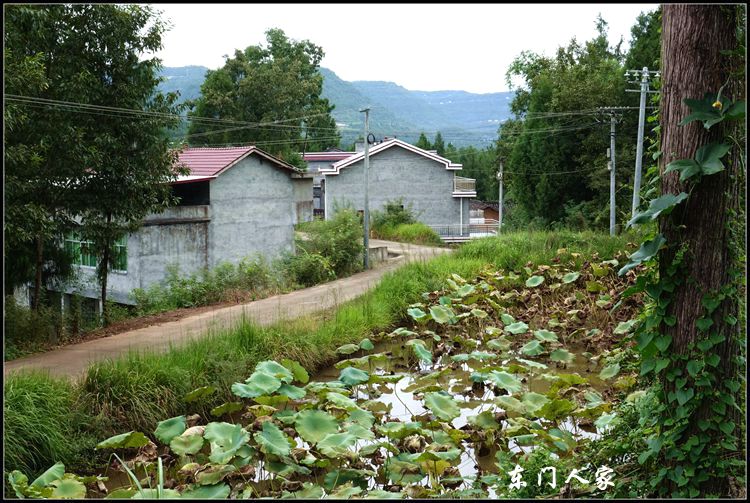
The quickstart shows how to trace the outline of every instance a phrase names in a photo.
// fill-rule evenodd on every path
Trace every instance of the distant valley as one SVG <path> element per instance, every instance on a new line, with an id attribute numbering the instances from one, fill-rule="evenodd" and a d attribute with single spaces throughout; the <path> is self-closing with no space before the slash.
<path id="1" fill-rule="evenodd" d="M 340 127 L 344 146 L 351 144 L 363 132 L 363 114 L 358 111 L 365 106 L 370 106 L 370 130 L 378 139 L 395 136 L 413 143 L 423 131 L 431 142 L 436 132 L 440 131 L 446 143 L 452 143 L 457 147 L 467 146 L 486 147 L 496 140 L 499 124 L 510 116 L 509 106 L 513 93 L 507 92 L 479 94 L 462 91 L 411 91 L 391 82 L 377 81 L 343 81 L 330 69 L 320 68 L 323 79 L 323 96 L 336 106 L 332 114 Z M 200 88 L 208 68 L 200 66 L 165 67 L 161 73 L 168 79 L 159 86 L 163 92 L 179 91 L 183 101 L 200 97 Z"/>

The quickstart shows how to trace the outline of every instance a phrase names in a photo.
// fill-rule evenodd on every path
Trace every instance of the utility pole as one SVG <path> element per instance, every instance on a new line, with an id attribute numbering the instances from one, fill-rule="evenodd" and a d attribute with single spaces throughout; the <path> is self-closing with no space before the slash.
<path id="1" fill-rule="evenodd" d="M 659 91 L 649 91 L 649 84 L 652 73 L 658 79 L 661 73 L 657 71 L 649 71 L 646 66 L 640 72 L 640 90 L 631 89 L 625 90 L 628 92 L 640 92 L 639 120 L 638 129 L 637 147 L 632 206 L 632 217 L 636 215 L 638 207 L 640 203 L 640 190 L 642 166 L 643 148 L 643 140 L 645 124 L 646 97 L 648 93 L 655 93 Z M 637 78 L 639 72 L 638 70 L 630 70 L 626 72 L 626 78 L 630 77 Z M 638 80 L 629 80 L 628 82 L 632 84 L 637 84 Z"/>
<path id="2" fill-rule="evenodd" d="M 498 234 L 501 232 L 503 215 L 503 163 L 502 158 L 499 163 L 499 171 L 497 174 L 497 178 L 499 182 L 499 188 L 498 211 Z"/>
<path id="3" fill-rule="evenodd" d="M 364 139 L 365 143 L 364 148 L 364 177 L 365 181 L 364 204 L 364 266 L 365 270 L 369 270 L 369 200 L 368 196 L 369 186 L 369 115 L 370 107 L 359 110 L 365 113 L 365 123 Z"/>
<path id="4" fill-rule="evenodd" d="M 616 121 L 614 111 L 610 111 L 610 153 L 609 157 L 610 183 L 610 236 L 614 236 L 616 233 L 616 200 L 615 193 L 616 153 Z"/>

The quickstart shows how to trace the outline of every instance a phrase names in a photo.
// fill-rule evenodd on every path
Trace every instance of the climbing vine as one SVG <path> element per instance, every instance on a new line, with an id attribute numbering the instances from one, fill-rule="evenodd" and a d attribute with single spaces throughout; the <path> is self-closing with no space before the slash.
<path id="1" fill-rule="evenodd" d="M 623 298 L 638 292 L 645 292 L 650 300 L 633 335 L 636 349 L 641 355 L 641 378 L 654 379 L 656 400 L 640 413 L 641 430 L 651 432 L 644 442 L 647 447 L 637 458 L 638 465 L 650 463 L 658 469 L 650 471 L 649 490 L 659 496 L 694 497 L 707 494 L 713 486 L 705 484 L 710 480 L 725 480 L 744 471 L 744 456 L 740 449 L 743 430 L 734 419 L 742 416 L 742 409 L 736 398 L 745 384 L 743 374 L 731 370 L 744 368 L 744 341 L 737 337 L 736 346 L 741 349 L 728 369 L 722 367 L 717 348 L 739 330 L 721 331 L 722 326 L 734 327 L 739 321 L 735 315 L 719 308 L 726 301 L 735 306 L 740 302 L 739 286 L 742 280 L 741 258 L 736 257 L 729 281 L 716 291 L 706 292 L 701 299 L 702 316 L 695 321 L 699 336 L 682 351 L 675 351 L 672 338 L 664 328 L 674 326 L 677 320 L 669 311 L 676 290 L 689 280 L 685 270 L 685 261 L 690 251 L 684 243 L 668 243 L 664 235 L 657 233 L 644 242 L 620 271 L 621 276 L 641 264 L 652 262 L 664 246 L 675 249 L 669 263 L 661 263 L 659 270 L 651 268 L 639 277 L 636 285 L 624 293 Z M 676 172 L 689 191 L 678 194 L 666 194 L 651 200 L 648 208 L 634 217 L 627 226 L 631 226 L 668 218 L 706 177 L 714 175 L 726 169 L 722 160 L 740 142 L 728 135 L 720 141 L 700 146 L 692 159 L 675 160 L 666 166 L 665 173 Z M 745 116 L 745 101 L 732 101 L 722 95 L 723 87 L 716 93 L 706 94 L 703 99 L 684 99 L 692 113 L 681 122 L 680 126 L 699 120 L 707 130 L 725 121 L 742 120 Z M 740 172 L 744 172 L 744 157 L 740 154 Z M 730 231 L 730 239 L 737 241 L 738 236 Z M 738 250 L 742 243 L 735 242 Z"/>

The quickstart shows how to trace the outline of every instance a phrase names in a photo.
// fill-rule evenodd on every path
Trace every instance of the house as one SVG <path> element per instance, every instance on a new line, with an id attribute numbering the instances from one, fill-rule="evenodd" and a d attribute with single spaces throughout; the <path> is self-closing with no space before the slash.
<path id="1" fill-rule="evenodd" d="M 190 173 L 172 184 L 173 194 L 179 198 L 179 204 L 160 213 L 148 215 L 139 230 L 127 236 L 116 245 L 117 266 L 110 273 L 108 280 L 108 297 L 116 303 L 133 304 L 130 294 L 136 288 L 144 289 L 165 279 L 168 265 L 176 264 L 183 275 L 192 274 L 226 261 L 236 263 L 244 257 L 259 254 L 271 260 L 294 248 L 294 223 L 312 220 L 312 178 L 293 166 L 253 146 L 221 148 L 186 148 L 179 154 L 179 163 L 189 167 Z M 86 253 L 87 244 L 70 235 L 65 244 L 75 252 L 79 273 L 77 284 L 66 286 L 62 300 L 63 308 L 74 291 L 85 298 L 96 299 L 100 297 L 95 273 L 96 259 Z"/>
<path id="2" fill-rule="evenodd" d="M 485 224 L 495 223 L 499 220 L 498 203 L 491 201 L 475 201 L 470 202 L 471 219 L 476 219 L 476 223 L 487 223 Z"/>
<path id="3" fill-rule="evenodd" d="M 369 173 L 368 196 L 370 210 L 382 209 L 387 202 L 400 198 L 413 209 L 418 220 L 432 227 L 442 235 L 468 235 L 469 217 L 469 199 L 476 197 L 475 180 L 458 176 L 462 166 L 432 152 L 422 149 L 393 137 L 369 148 Z M 357 210 L 364 210 L 364 151 L 304 154 L 309 168 L 320 181 L 320 203 L 326 219 L 330 217 L 336 205 L 351 205 Z"/>
<path id="4" fill-rule="evenodd" d="M 323 193 L 325 189 L 325 175 L 320 173 L 320 170 L 329 167 L 332 163 L 340 161 L 352 156 L 357 152 L 344 151 L 333 149 L 325 152 L 304 153 L 303 158 L 307 163 L 307 171 L 313 178 L 313 212 L 315 216 L 324 216 L 324 206 Z"/>

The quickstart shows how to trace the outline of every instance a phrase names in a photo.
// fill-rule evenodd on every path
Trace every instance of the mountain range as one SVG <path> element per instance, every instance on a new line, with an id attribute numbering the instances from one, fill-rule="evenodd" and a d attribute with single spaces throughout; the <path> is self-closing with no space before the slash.
<path id="1" fill-rule="evenodd" d="M 467 146 L 486 147 L 497 138 L 499 124 L 511 115 L 509 106 L 514 93 L 506 92 L 480 94 L 457 90 L 435 91 L 419 91 L 409 90 L 392 82 L 378 81 L 344 81 L 329 69 L 319 68 L 324 80 L 322 96 L 335 106 L 332 115 L 340 127 L 343 146 L 351 145 L 356 137 L 363 135 L 363 114 L 358 110 L 370 106 L 370 130 L 377 139 L 394 136 L 414 143 L 422 131 L 431 142 L 439 130 L 446 144 L 451 143 L 457 147 Z M 164 67 L 161 73 L 167 79 L 159 86 L 162 92 L 180 91 L 181 100 L 197 99 L 208 68 L 201 66 L 186 66 L 182 67 Z"/>

